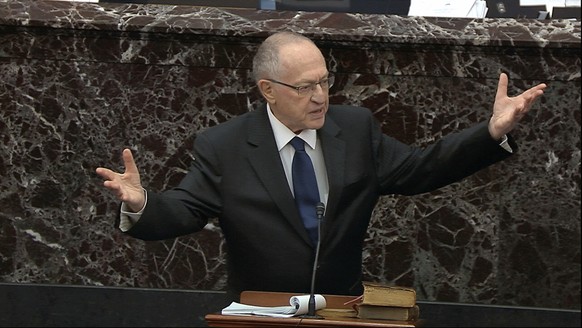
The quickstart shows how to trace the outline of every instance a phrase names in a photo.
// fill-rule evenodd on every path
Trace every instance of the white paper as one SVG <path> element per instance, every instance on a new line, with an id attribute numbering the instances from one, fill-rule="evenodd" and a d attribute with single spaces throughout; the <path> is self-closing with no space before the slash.
<path id="1" fill-rule="evenodd" d="M 471 18 L 482 18 L 486 17 L 486 14 L 488 9 L 486 3 L 486 1 L 482 0 L 477 0 L 469 12 L 466 17 Z"/>
<path id="2" fill-rule="evenodd" d="M 520 6 L 525 6 L 546 5 L 546 9 L 551 15 L 553 11 L 553 7 L 577 7 L 581 6 L 581 0 L 520 0 Z"/>
<path id="3" fill-rule="evenodd" d="M 440 17 L 468 17 L 472 9 L 475 4 L 476 0 L 434 0 L 428 1 L 412 0 L 409 10 L 408 16 Z"/>
<path id="4" fill-rule="evenodd" d="M 308 313 L 309 301 L 310 295 L 300 295 L 291 297 L 289 301 L 291 306 L 286 306 L 270 307 L 249 305 L 233 302 L 227 307 L 223 309 L 221 313 L 224 315 L 254 315 L 276 317 L 291 317 Z M 315 310 L 319 310 L 326 307 L 326 300 L 321 294 L 315 294 Z"/>
<path id="5" fill-rule="evenodd" d="M 519 2 L 521 6 L 545 5 L 550 6 L 568 7 L 569 6 L 580 6 L 581 1 L 579 0 L 520 0 Z"/>

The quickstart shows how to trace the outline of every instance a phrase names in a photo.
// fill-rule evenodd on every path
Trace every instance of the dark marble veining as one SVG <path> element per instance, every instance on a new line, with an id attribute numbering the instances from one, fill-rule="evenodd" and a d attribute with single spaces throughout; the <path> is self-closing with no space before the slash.
<path id="1" fill-rule="evenodd" d="M 338 80 L 331 92 L 331 102 L 364 105 L 373 111 L 386 132 L 406 142 L 422 145 L 489 117 L 500 71 L 509 72 L 511 94 L 543 81 L 550 85 L 545 95 L 515 132 L 520 148 L 518 155 L 460 182 L 431 193 L 411 197 L 389 196 L 382 198 L 375 211 L 364 253 L 365 279 L 414 286 L 421 300 L 580 309 L 580 122 L 581 89 L 580 80 L 580 21 L 560 20 L 470 19 L 432 18 L 336 13 L 285 12 L 160 5 L 125 5 L 54 1 L 0 1 L 0 256 L 0 281 L 13 282 L 220 290 L 225 284 L 225 248 L 217 222 L 208 225 L 202 233 L 161 242 L 145 242 L 125 237 L 112 227 L 118 202 L 104 190 L 93 169 L 104 165 L 121 169 L 120 151 L 126 146 L 134 150 L 146 187 L 157 192 L 177 183 L 189 166 L 193 136 L 198 132 L 256 107 L 261 102 L 250 76 L 252 55 L 260 42 L 272 31 L 287 29 L 305 33 L 319 44 Z"/>

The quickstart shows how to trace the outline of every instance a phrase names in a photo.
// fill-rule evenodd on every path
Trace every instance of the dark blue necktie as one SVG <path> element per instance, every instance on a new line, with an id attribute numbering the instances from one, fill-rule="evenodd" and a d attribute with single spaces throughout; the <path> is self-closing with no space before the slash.
<path id="1" fill-rule="evenodd" d="M 305 152 L 304 145 L 304 141 L 298 137 L 294 137 L 290 142 L 295 149 L 295 153 L 292 164 L 292 175 L 295 200 L 297 206 L 305 227 L 314 245 L 317 244 L 318 234 L 318 225 L 316 207 L 320 200 L 314 168 L 309 155 Z"/>

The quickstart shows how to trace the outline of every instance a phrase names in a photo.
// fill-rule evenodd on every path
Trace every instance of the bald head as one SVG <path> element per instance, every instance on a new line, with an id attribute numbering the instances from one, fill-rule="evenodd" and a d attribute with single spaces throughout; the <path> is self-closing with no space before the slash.
<path id="1" fill-rule="evenodd" d="M 253 72 L 258 88 L 268 104 L 272 114 L 283 124 L 293 132 L 297 134 L 306 129 L 318 129 L 323 126 L 329 102 L 329 73 L 326 66 L 326 62 L 320 50 L 311 40 L 299 34 L 288 32 L 281 32 L 268 37 L 259 48 L 253 62 Z"/>
<path id="2" fill-rule="evenodd" d="M 278 76 L 282 73 L 281 70 L 285 69 L 285 58 L 282 58 L 281 54 L 292 55 L 294 47 L 307 45 L 312 46 L 319 56 L 322 56 L 313 41 L 306 37 L 300 34 L 292 32 L 278 32 L 268 37 L 260 46 L 253 60 L 253 77 L 256 83 L 261 79 L 270 78 L 274 78 Z"/>

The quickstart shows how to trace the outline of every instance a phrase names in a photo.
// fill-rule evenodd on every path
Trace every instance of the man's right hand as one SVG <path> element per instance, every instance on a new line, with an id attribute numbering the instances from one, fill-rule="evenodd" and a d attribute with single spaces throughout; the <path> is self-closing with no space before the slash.
<path id="1" fill-rule="evenodd" d="M 137 212 L 143 208 L 145 203 L 145 197 L 143 188 L 140 181 L 140 176 L 132 154 L 129 149 L 124 149 L 122 155 L 125 168 L 125 173 L 118 173 L 109 169 L 101 167 L 96 169 L 96 173 L 104 179 L 103 185 L 114 193 L 118 199 L 125 203 L 132 211 Z"/>

